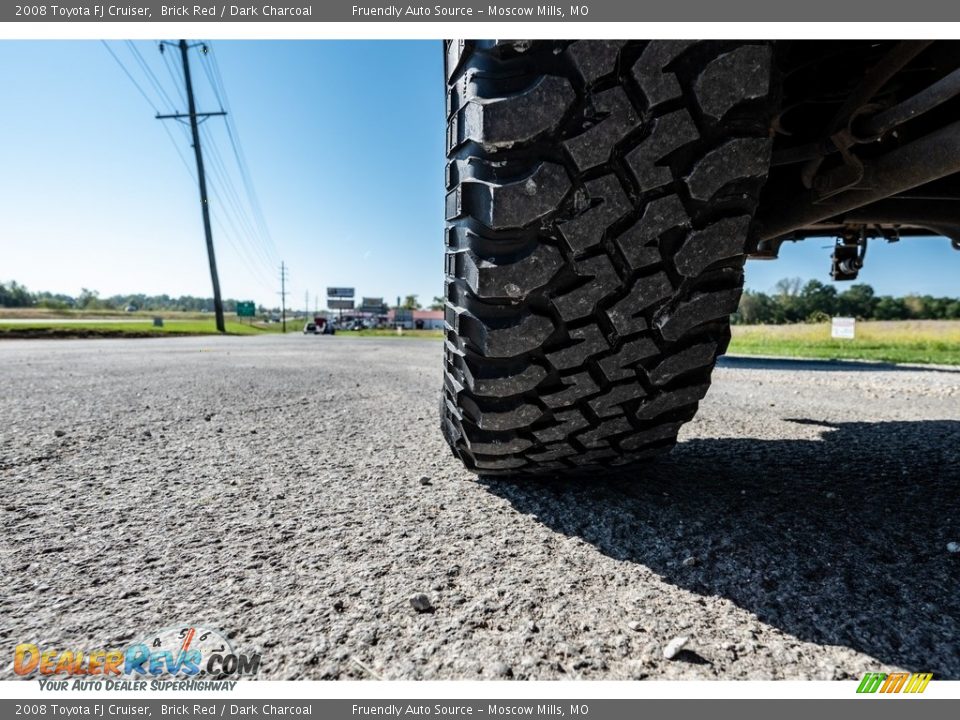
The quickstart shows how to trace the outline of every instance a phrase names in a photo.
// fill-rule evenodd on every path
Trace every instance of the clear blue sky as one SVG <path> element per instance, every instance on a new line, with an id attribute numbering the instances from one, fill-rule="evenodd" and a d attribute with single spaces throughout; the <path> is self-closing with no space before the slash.
<path id="1" fill-rule="evenodd" d="M 255 226 L 249 206 L 222 118 L 211 118 L 205 126 L 215 237 L 223 296 L 276 305 L 280 259 L 290 265 L 290 305 L 298 307 L 330 285 L 357 287 L 357 295 L 395 297 L 416 292 L 424 303 L 442 292 L 444 108 L 441 49 L 438 41 L 267 41 L 210 43 L 223 78 L 232 116 L 273 244 Z M 0 41 L 0 280 L 17 280 L 32 289 L 77 294 L 83 286 L 107 295 L 130 292 L 209 295 L 210 288 L 191 150 L 183 126 L 153 119 L 154 111 L 100 42 Z M 893 245 L 873 244 L 862 279 L 881 293 L 956 295 L 960 256 L 943 240 L 922 239 Z M 784 247 L 780 262 L 747 264 L 747 287 L 768 291 L 783 276 L 828 280 L 828 240 L 813 240 Z M 185 110 L 176 81 L 153 42 L 133 43 L 172 102 L 164 101 L 125 42 L 109 42 L 112 49 L 161 111 Z M 211 60 L 194 50 L 191 59 L 201 111 L 220 107 L 203 66 Z M 163 129 L 166 123 L 187 166 Z"/>

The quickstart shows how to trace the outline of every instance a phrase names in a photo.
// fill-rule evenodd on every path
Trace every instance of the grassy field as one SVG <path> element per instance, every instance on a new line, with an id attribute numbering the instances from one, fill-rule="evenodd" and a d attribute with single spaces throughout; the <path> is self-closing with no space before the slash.
<path id="1" fill-rule="evenodd" d="M 733 337 L 728 352 L 732 354 L 827 359 L 849 359 L 907 363 L 926 363 L 960 365 L 960 321 L 873 321 L 857 323 L 855 340 L 831 339 L 829 324 L 733 326 Z M 57 311 L 33 309 L 0 309 L 0 338 L 46 337 L 51 338 L 82 337 L 152 337 L 170 335 L 216 334 L 214 319 L 209 313 L 136 313 Z M 400 336 L 395 329 L 372 329 L 360 331 L 339 331 L 335 337 L 443 338 L 442 330 L 404 330 Z M 241 323 L 234 315 L 227 315 L 227 333 L 234 335 L 253 335 L 281 333 L 280 323 Z M 287 320 L 287 332 L 302 332 L 303 318 Z M 153 327 L 152 317 L 164 317 L 164 327 Z"/>
<path id="2" fill-rule="evenodd" d="M 899 363 L 926 363 L 960 365 L 960 321 L 867 321 L 856 324 L 856 338 L 852 340 L 832 339 L 829 324 L 734 326 L 728 353 L 733 354 L 828 359 L 850 359 L 880 361 Z"/>
<path id="3" fill-rule="evenodd" d="M 215 319 L 208 313 L 179 313 L 171 312 L 151 314 L 126 313 L 122 315 L 110 314 L 31 312 L 16 312 L 5 310 L 0 313 L 0 338 L 45 338 L 88 337 L 149 337 L 171 335 L 216 334 Z M 282 333 L 282 325 L 278 323 L 250 323 L 245 320 L 241 323 L 233 314 L 225 317 L 227 335 L 253 335 Z M 287 320 L 287 332 L 302 331 L 302 320 Z M 153 327 L 153 317 L 163 317 L 164 327 Z"/>

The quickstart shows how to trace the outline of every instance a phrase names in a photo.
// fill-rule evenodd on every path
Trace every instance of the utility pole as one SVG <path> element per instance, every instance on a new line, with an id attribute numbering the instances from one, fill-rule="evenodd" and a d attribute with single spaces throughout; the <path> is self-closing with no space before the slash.
<path id="1" fill-rule="evenodd" d="M 309 291 L 305 291 L 305 318 L 309 318 Z"/>
<path id="2" fill-rule="evenodd" d="M 285 302 L 286 293 L 285 286 L 287 278 L 287 270 L 284 263 L 281 261 L 281 277 L 280 275 L 281 283 L 281 304 L 282 310 L 281 314 L 282 322 L 282 330 L 285 335 L 286 331 Z"/>
<path id="3" fill-rule="evenodd" d="M 217 332 L 225 332 L 224 314 L 214 250 L 204 169 L 198 126 L 198 117 L 205 119 L 209 117 L 226 115 L 225 111 L 197 113 L 196 109 L 189 64 L 188 50 L 200 44 L 206 51 L 206 46 L 201 43 L 189 45 L 182 38 L 177 44 L 161 42 L 159 51 L 163 53 L 166 45 L 176 46 L 180 50 L 189 112 L 185 114 L 156 115 L 156 119 L 176 119 L 189 118 L 197 167 L 198 181 L 209 266 L 213 288 Z"/>

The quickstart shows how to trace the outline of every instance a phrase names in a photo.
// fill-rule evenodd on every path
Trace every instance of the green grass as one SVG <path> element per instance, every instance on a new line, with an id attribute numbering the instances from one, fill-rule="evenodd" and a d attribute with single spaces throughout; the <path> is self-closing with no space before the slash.
<path id="1" fill-rule="evenodd" d="M 217 334 L 214 318 L 199 320 L 164 319 L 164 327 L 154 327 L 151 321 L 126 322 L 87 320 L 59 323 L 47 321 L 43 322 L 22 322 L 12 323 L 0 321 L 0 338 L 32 337 L 145 337 L 171 335 L 198 335 Z M 226 324 L 226 333 L 232 335 L 256 335 L 280 333 L 282 329 L 281 324 L 255 325 L 228 320 Z M 301 324 L 287 322 L 288 332 L 302 330 Z"/>
<path id="2" fill-rule="evenodd" d="M 729 354 L 828 359 L 847 359 L 905 363 L 960 365 L 960 321 L 867 321 L 856 324 L 856 338 L 852 340 L 831 339 L 830 324 L 733 326 L 733 337 L 728 350 Z"/>

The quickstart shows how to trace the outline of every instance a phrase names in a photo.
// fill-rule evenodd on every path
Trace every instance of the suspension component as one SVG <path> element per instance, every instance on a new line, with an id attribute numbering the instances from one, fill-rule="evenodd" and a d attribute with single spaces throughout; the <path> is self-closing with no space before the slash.
<path id="1" fill-rule="evenodd" d="M 834 281 L 848 281 L 856 279 L 864 264 L 868 240 L 865 232 L 862 228 L 857 234 L 849 233 L 837 239 L 831 259 L 832 263 L 830 275 Z"/>

